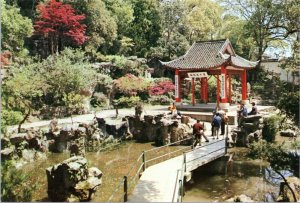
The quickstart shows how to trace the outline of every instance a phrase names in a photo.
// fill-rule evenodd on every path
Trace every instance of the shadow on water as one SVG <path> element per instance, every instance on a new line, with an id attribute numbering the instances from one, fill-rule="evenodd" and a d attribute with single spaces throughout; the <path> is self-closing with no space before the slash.
<path id="1" fill-rule="evenodd" d="M 274 199 L 277 195 L 279 191 L 278 185 L 281 180 L 275 181 L 274 176 L 267 176 L 269 169 L 267 171 L 268 164 L 260 160 L 241 160 L 240 155 L 237 161 L 233 159 L 228 166 L 228 163 L 223 161 L 215 161 L 193 171 L 192 180 L 185 185 L 186 192 L 184 198 L 184 202 L 217 202 L 224 201 L 236 195 L 244 194 L 256 201 L 274 201 Z M 226 169 L 227 164 L 227 171 Z"/>

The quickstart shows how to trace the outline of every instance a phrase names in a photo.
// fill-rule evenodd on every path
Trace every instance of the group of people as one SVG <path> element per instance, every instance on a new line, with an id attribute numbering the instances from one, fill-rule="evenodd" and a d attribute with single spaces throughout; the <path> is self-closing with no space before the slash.
<path id="1" fill-rule="evenodd" d="M 244 118 L 248 116 L 249 115 L 254 115 L 258 114 L 258 110 L 255 102 L 250 103 L 252 104 L 252 108 L 250 112 L 248 113 L 247 109 L 245 105 L 245 104 L 242 103 L 240 106 L 240 109 L 238 111 L 238 127 L 240 127 L 243 122 Z"/>
<path id="2" fill-rule="evenodd" d="M 221 134 L 220 135 L 225 135 L 225 126 L 228 122 L 229 121 L 228 117 L 224 111 L 217 111 L 219 112 L 214 112 L 214 115 L 211 123 L 212 127 L 212 139 L 219 139 L 219 135 L 220 130 L 221 130 Z M 195 138 L 195 143 L 194 141 L 193 146 L 195 146 L 199 143 L 201 146 L 201 139 L 203 136 L 207 143 L 210 140 L 205 136 L 204 131 L 204 123 L 202 124 L 201 125 L 200 120 L 196 120 L 198 121 L 193 125 L 193 134 Z M 250 112 L 248 113 L 246 106 L 243 104 L 241 104 L 240 108 L 238 111 L 238 121 L 239 127 L 243 121 L 243 118 L 248 116 L 249 115 L 254 115 L 258 114 L 258 111 L 255 102 L 252 102 L 252 108 Z M 169 107 L 170 113 L 173 117 L 181 116 L 180 112 L 176 109 L 175 103 L 174 103 Z"/>

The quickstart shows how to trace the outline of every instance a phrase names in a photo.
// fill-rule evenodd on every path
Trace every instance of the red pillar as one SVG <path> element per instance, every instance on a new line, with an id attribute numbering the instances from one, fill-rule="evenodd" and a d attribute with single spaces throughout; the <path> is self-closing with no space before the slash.
<path id="1" fill-rule="evenodd" d="M 175 101 L 177 102 L 181 102 L 180 93 L 180 78 L 179 71 L 177 68 L 175 71 Z"/>
<path id="2" fill-rule="evenodd" d="M 221 98 L 221 103 L 227 103 L 227 95 L 226 80 L 227 71 L 224 65 L 223 67 L 222 65 L 221 70 L 221 76 L 220 81 L 221 79 L 220 83 L 221 81 L 221 87 L 219 86 L 221 89 L 220 88 L 221 96 L 220 94 Z"/>
<path id="3" fill-rule="evenodd" d="M 231 78 L 231 74 L 227 75 L 229 76 L 229 101 L 230 105 L 232 101 L 232 92 L 231 87 L 232 89 Z"/>
<path id="4" fill-rule="evenodd" d="M 242 90 L 242 100 L 244 100 L 242 101 L 247 100 L 247 78 L 246 69 L 244 69 L 242 74 L 241 74 Z"/>
<path id="5" fill-rule="evenodd" d="M 219 107 L 220 93 L 220 87 L 219 74 L 217 76 L 217 103 Z"/>
<path id="6" fill-rule="evenodd" d="M 204 81 L 204 100 L 206 104 L 208 101 L 208 80 L 205 76 Z"/>
<path id="7" fill-rule="evenodd" d="M 192 105 L 195 106 L 195 87 L 194 78 L 192 78 Z"/>
<path id="8" fill-rule="evenodd" d="M 204 88 L 205 83 L 204 85 L 204 80 L 203 79 L 205 78 L 200 78 L 201 89 L 200 93 L 201 91 L 201 100 L 204 101 L 205 99 L 204 91 L 205 87 Z"/>

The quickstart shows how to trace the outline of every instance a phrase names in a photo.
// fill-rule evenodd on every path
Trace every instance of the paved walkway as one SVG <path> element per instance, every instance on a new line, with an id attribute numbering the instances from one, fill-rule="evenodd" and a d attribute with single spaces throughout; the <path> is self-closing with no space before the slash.
<path id="1" fill-rule="evenodd" d="M 183 161 L 183 155 L 176 157 L 158 164 L 151 166 L 144 171 L 138 183 L 129 199 L 130 202 L 172 202 L 173 198 L 176 202 L 178 197 L 178 192 L 176 186 L 178 170 L 181 170 Z M 199 167 L 224 155 L 225 153 L 225 139 L 221 140 L 211 140 L 211 142 L 205 144 L 201 147 L 197 147 L 193 151 L 186 153 L 187 169 L 187 173 Z"/>
<path id="2" fill-rule="evenodd" d="M 71 119 L 71 117 L 65 118 L 57 119 L 59 125 L 72 124 L 72 119 L 74 124 L 75 123 L 86 123 L 90 122 L 94 119 L 95 115 L 94 113 L 92 114 L 87 114 L 75 116 Z M 44 121 L 39 121 L 30 123 L 26 123 L 22 125 L 22 128 L 26 129 L 30 128 L 41 127 L 46 127 L 50 125 L 51 120 L 42 120 Z M 144 114 L 155 113 L 162 113 L 167 112 L 167 107 L 165 106 L 145 106 L 144 109 Z M 112 117 L 116 116 L 116 112 L 114 108 L 110 110 L 103 110 L 96 113 L 96 116 L 99 117 L 105 118 L 106 117 Z M 130 108 L 132 109 L 119 109 L 118 112 L 119 112 L 119 116 L 134 115 L 135 111 L 134 108 Z M 15 126 L 11 126 L 8 128 L 8 132 L 10 132 L 14 130 L 17 130 L 18 126 L 19 125 L 13 125 Z"/>

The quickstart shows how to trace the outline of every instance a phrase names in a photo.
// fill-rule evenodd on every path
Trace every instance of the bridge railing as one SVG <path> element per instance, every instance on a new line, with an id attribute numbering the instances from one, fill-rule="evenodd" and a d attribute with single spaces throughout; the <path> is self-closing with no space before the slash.
<path id="1" fill-rule="evenodd" d="M 227 147 L 228 124 L 227 126 L 227 131 L 225 141 L 225 145 L 224 147 L 192 160 L 187 161 L 186 156 L 186 152 L 194 150 L 193 144 L 194 138 L 192 137 L 181 140 L 159 147 L 153 148 L 149 150 L 143 151 L 136 161 L 132 165 L 127 175 L 122 178 L 114 191 L 108 200 L 108 202 L 127 202 L 129 193 L 133 190 L 138 180 L 141 176 L 143 170 L 144 172 L 148 166 L 152 165 L 157 164 L 164 161 L 174 157 L 179 153 L 183 151 L 183 162 L 181 170 L 178 171 L 176 180 L 174 193 L 173 198 L 175 197 L 175 192 L 178 192 L 178 197 L 177 202 L 181 202 L 184 195 L 184 181 L 187 163 L 201 158 L 217 151 L 221 150 L 225 148 L 225 154 L 227 151 Z M 176 144 L 180 144 L 188 141 L 192 141 L 191 145 L 183 146 L 173 146 Z M 202 147 L 214 144 L 215 143 L 223 141 L 223 139 L 205 145 L 198 148 L 196 150 L 200 149 Z M 161 154 L 157 153 L 159 151 L 163 152 Z M 170 146 L 172 146 L 172 150 L 170 150 Z M 121 191 L 122 187 L 124 189 Z"/>
<path id="2" fill-rule="evenodd" d="M 191 145 L 185 146 L 173 146 L 173 145 L 183 143 L 189 140 L 193 141 L 193 137 L 177 141 L 160 147 L 156 147 L 149 150 L 143 151 L 136 161 L 133 163 L 128 172 L 119 182 L 116 188 L 110 197 L 107 202 L 127 202 L 129 193 L 133 190 L 136 183 L 142 174 L 142 172 L 146 170 L 146 168 L 150 166 L 161 162 L 176 156 L 181 152 L 185 150 L 191 149 Z M 169 147 L 172 146 L 172 149 Z"/>
<path id="3" fill-rule="evenodd" d="M 187 170 L 187 163 L 194 161 L 201 158 L 205 156 L 209 156 L 211 154 L 221 150 L 224 150 L 224 154 L 227 154 L 227 150 L 228 134 L 229 128 L 227 123 L 226 129 L 226 133 L 225 137 L 221 140 L 207 144 L 196 149 L 197 150 L 201 149 L 202 147 L 206 147 L 213 144 L 224 141 L 225 138 L 225 143 L 224 147 L 218 149 L 210 152 L 210 153 L 203 155 L 191 160 L 187 160 L 186 153 L 187 152 L 183 152 L 183 161 L 181 169 L 178 170 L 177 173 L 174 190 L 172 201 L 173 202 L 175 202 L 175 196 L 177 192 L 178 194 L 176 202 L 183 202 L 184 190 L 185 174 Z"/>

